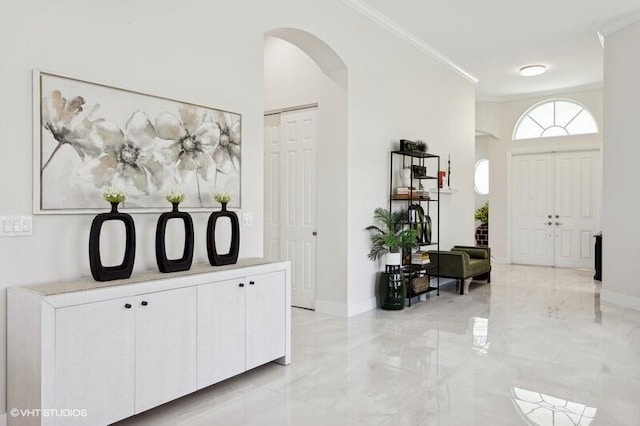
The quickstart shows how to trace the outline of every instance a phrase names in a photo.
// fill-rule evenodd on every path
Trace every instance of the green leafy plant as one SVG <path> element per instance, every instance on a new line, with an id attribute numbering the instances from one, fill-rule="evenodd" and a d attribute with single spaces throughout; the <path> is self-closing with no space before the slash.
<path id="1" fill-rule="evenodd" d="M 180 190 L 170 190 L 165 196 L 166 199 L 171 203 L 176 203 L 178 204 L 182 202 L 185 198 L 186 197 L 184 192 Z"/>
<path id="2" fill-rule="evenodd" d="M 408 223 L 408 214 L 407 210 L 403 210 L 391 212 L 383 208 L 377 208 L 374 212 L 374 221 L 381 226 L 374 225 L 368 226 L 366 229 L 370 231 L 374 231 L 371 237 L 371 249 L 368 255 L 368 259 L 375 260 L 389 252 L 394 253 L 399 253 L 402 249 L 409 250 L 417 246 L 417 242 L 418 232 L 414 229 L 406 227 Z"/>
<path id="3" fill-rule="evenodd" d="M 479 208 L 475 211 L 475 213 L 474 217 L 476 221 L 480 221 L 482 225 L 486 225 L 488 224 L 489 216 L 489 203 L 488 201 L 484 203 L 484 205 Z"/>
<path id="4" fill-rule="evenodd" d="M 108 202 L 113 203 L 118 203 L 123 202 L 126 198 L 126 194 L 121 188 L 108 186 L 103 189 L 102 197 Z"/>
<path id="5" fill-rule="evenodd" d="M 231 199 L 231 194 L 225 191 L 222 191 L 214 193 L 213 197 L 215 201 L 222 204 L 224 203 L 228 203 Z"/>

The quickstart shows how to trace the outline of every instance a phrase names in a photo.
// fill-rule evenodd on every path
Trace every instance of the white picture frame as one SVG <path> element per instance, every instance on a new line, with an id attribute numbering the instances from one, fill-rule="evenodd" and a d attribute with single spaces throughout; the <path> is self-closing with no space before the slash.
<path id="1" fill-rule="evenodd" d="M 172 206 L 164 198 L 171 189 L 185 192 L 186 198 L 181 204 L 181 211 L 210 211 L 220 205 L 211 197 L 217 192 L 228 192 L 232 196 L 228 208 L 237 209 L 241 208 L 241 174 L 242 118 L 241 114 L 65 76 L 36 69 L 33 73 L 33 210 L 34 214 L 92 214 L 105 211 L 109 206 L 100 196 L 105 186 L 116 186 L 128 193 L 121 210 L 133 213 L 163 212 Z"/>

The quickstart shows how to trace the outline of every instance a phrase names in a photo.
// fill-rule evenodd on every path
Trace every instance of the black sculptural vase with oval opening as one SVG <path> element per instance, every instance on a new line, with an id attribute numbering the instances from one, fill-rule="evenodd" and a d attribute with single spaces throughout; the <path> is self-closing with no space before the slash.
<path id="1" fill-rule="evenodd" d="M 155 244 L 157 265 L 160 271 L 164 273 L 189 270 L 192 264 L 194 244 L 194 230 L 192 218 L 189 213 L 178 211 L 178 203 L 173 203 L 173 208 L 171 212 L 166 212 L 161 214 L 158 220 L 156 230 L 156 239 Z M 166 251 L 166 230 L 168 222 L 172 219 L 178 219 L 183 221 L 184 225 L 184 233 L 185 237 L 183 253 L 181 258 L 177 259 L 168 259 Z"/>
<path id="2" fill-rule="evenodd" d="M 212 266 L 217 266 L 233 264 L 237 262 L 239 250 L 239 243 L 240 233 L 238 215 L 232 211 L 228 211 L 226 207 L 227 203 L 222 203 L 222 210 L 214 212 L 209 217 L 207 229 L 207 248 L 209 261 Z M 220 218 L 229 218 L 231 225 L 231 240 L 229 252 L 225 254 L 219 253 L 215 237 L 217 224 Z"/>
<path id="3" fill-rule="evenodd" d="M 112 202 L 111 204 L 112 208 L 110 212 L 98 214 L 93 220 L 90 231 L 89 246 L 89 255 L 90 267 L 93 278 L 97 281 L 108 281 L 129 278 L 132 273 L 135 259 L 136 239 L 135 227 L 133 219 L 130 214 L 118 212 L 118 203 Z M 100 237 L 103 224 L 108 221 L 120 221 L 124 223 L 126 235 L 125 250 L 122 263 L 116 266 L 103 266 L 100 251 Z"/>

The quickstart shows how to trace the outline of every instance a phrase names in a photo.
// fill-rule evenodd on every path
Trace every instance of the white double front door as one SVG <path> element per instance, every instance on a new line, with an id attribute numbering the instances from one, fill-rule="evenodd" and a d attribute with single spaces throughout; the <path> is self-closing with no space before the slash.
<path id="1" fill-rule="evenodd" d="M 601 167 L 600 152 L 595 150 L 512 155 L 512 263 L 551 266 L 592 268 L 594 264 L 594 234 L 598 231 L 601 187 L 600 171 Z"/>
<path id="2" fill-rule="evenodd" d="M 315 309 L 316 285 L 316 162 L 315 158 L 316 132 L 316 107 L 267 115 L 265 117 L 265 220 L 264 253 L 267 258 L 290 260 L 292 265 L 292 306 Z"/>

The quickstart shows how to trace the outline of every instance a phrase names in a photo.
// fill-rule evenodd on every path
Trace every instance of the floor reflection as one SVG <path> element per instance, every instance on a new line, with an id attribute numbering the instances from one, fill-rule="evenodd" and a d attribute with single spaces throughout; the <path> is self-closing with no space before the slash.
<path id="1" fill-rule="evenodd" d="M 528 424 L 542 426 L 586 426 L 591 424 L 595 417 L 597 409 L 593 407 L 589 407 L 584 404 L 569 401 L 541 393 L 514 387 L 512 390 L 514 404 Z"/>
<path id="2" fill-rule="evenodd" d="M 479 354 L 483 355 L 487 355 L 489 346 L 490 344 L 488 340 L 488 325 L 489 319 L 481 317 L 473 317 L 473 327 L 472 331 L 473 335 L 473 349 Z"/>

